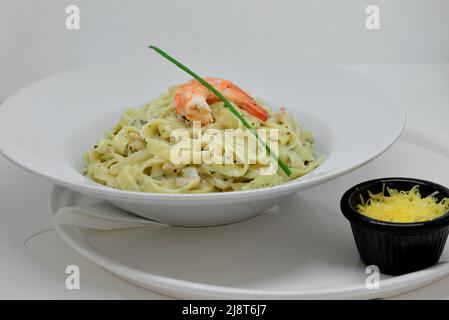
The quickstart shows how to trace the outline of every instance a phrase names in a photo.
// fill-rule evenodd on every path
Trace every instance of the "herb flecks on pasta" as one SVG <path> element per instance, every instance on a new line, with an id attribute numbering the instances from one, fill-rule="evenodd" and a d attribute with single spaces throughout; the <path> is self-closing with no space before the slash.
<path id="1" fill-rule="evenodd" d="M 176 143 L 171 136 L 174 129 L 187 129 L 192 137 L 193 131 L 191 123 L 180 117 L 175 108 L 175 94 L 177 87 L 173 87 L 157 99 L 139 108 L 127 110 L 115 127 L 107 133 L 106 137 L 98 142 L 93 149 L 85 153 L 84 158 L 85 165 L 84 173 L 94 181 L 113 188 L 131 191 L 166 193 L 202 193 L 245 190 L 274 186 L 302 176 L 317 167 L 322 159 L 315 159 L 313 149 L 314 143 L 312 135 L 304 131 L 296 120 L 283 109 L 275 113 L 261 101 L 256 102 L 266 111 L 267 117 L 265 121 L 245 110 L 241 110 L 242 116 L 256 129 L 278 129 L 278 156 L 293 172 L 289 177 L 279 167 L 273 175 L 260 175 L 259 171 L 265 165 L 248 161 L 230 164 L 173 164 L 170 160 L 170 151 Z M 223 132 L 227 129 L 246 129 L 243 125 L 222 102 L 218 101 L 209 105 L 215 121 L 205 123 L 200 130 L 215 129 Z"/>

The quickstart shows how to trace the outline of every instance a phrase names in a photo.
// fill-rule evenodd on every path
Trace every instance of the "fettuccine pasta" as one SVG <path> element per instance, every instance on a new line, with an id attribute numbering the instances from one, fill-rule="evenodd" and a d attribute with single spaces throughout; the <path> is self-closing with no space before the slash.
<path id="1" fill-rule="evenodd" d="M 176 112 L 174 97 L 177 86 L 173 87 L 157 99 L 139 108 L 128 109 L 114 128 L 107 133 L 105 138 L 99 141 L 92 150 L 85 153 L 84 158 L 85 165 L 84 170 L 85 175 L 97 182 L 113 188 L 130 191 L 165 193 L 203 193 L 246 190 L 274 186 L 301 177 L 318 166 L 323 159 L 314 159 L 314 141 L 312 135 L 304 131 L 297 121 L 283 109 L 274 113 L 262 101 L 257 102 L 267 111 L 268 117 L 265 122 L 244 110 L 240 110 L 243 117 L 256 129 L 278 129 L 278 156 L 293 172 L 289 177 L 279 167 L 273 174 L 267 175 L 260 174 L 260 170 L 269 165 L 255 160 L 255 156 L 246 148 L 236 148 L 234 162 L 230 164 L 175 164 L 171 161 L 170 154 L 177 141 L 173 139 L 172 132 L 177 129 L 184 129 L 193 137 L 192 124 Z M 222 102 L 216 102 L 209 105 L 214 121 L 201 127 L 202 132 L 212 128 L 224 133 L 226 129 L 246 129 L 242 124 Z M 204 144 L 200 147 L 207 150 L 208 145 Z"/>

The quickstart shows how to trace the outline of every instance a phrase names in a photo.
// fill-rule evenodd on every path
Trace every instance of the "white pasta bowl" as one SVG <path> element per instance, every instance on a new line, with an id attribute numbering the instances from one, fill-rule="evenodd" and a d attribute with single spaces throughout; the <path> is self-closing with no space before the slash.
<path id="1" fill-rule="evenodd" d="M 127 107 L 137 107 L 155 98 L 169 86 L 189 80 L 186 76 L 171 66 L 156 59 L 150 58 L 144 61 L 117 62 L 79 69 L 42 80 L 17 93 L 0 107 L 0 152 L 14 164 L 70 189 L 108 201 L 119 207 L 144 217 L 172 225 L 185 226 L 208 226 L 234 222 L 250 218 L 278 204 L 288 197 L 302 190 L 318 185 L 356 169 L 381 154 L 397 140 L 404 128 L 405 118 L 403 110 L 392 96 L 371 82 L 346 71 L 336 68 L 299 66 L 282 69 L 277 67 L 267 71 L 268 65 L 263 70 L 271 77 L 264 77 L 256 67 L 251 73 L 247 67 L 245 71 L 228 69 L 218 76 L 230 79 L 253 94 L 267 101 L 275 101 L 286 107 L 315 138 L 317 154 L 325 154 L 326 159 L 318 168 L 306 175 L 291 182 L 273 187 L 246 191 L 203 194 L 162 194 L 121 191 L 104 186 L 90 180 L 82 174 L 82 155 L 94 145 L 117 121 Z"/>

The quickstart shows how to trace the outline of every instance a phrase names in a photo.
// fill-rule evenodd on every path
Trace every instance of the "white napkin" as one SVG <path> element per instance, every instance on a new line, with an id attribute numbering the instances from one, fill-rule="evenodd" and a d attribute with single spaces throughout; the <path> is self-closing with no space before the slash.
<path id="1" fill-rule="evenodd" d="M 59 209 L 54 216 L 54 220 L 57 224 L 81 227 L 104 230 L 108 230 L 128 228 L 145 227 L 151 226 L 156 227 L 163 227 L 167 225 L 140 217 L 120 209 L 104 201 L 101 201 L 88 206 L 82 206 L 64 207 Z"/>

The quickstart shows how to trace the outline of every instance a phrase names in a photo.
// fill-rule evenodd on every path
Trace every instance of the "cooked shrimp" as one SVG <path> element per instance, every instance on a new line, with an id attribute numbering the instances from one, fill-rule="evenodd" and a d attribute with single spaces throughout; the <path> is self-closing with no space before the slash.
<path id="1" fill-rule="evenodd" d="M 201 121 L 201 126 L 215 121 L 208 105 L 219 101 L 220 99 L 198 81 L 194 80 L 177 87 L 174 98 L 176 110 L 178 114 L 191 121 Z M 232 103 L 248 112 L 263 121 L 266 121 L 268 117 L 267 111 L 257 104 L 257 102 L 244 91 L 230 81 L 217 78 L 208 77 L 204 79 L 221 93 Z"/>

